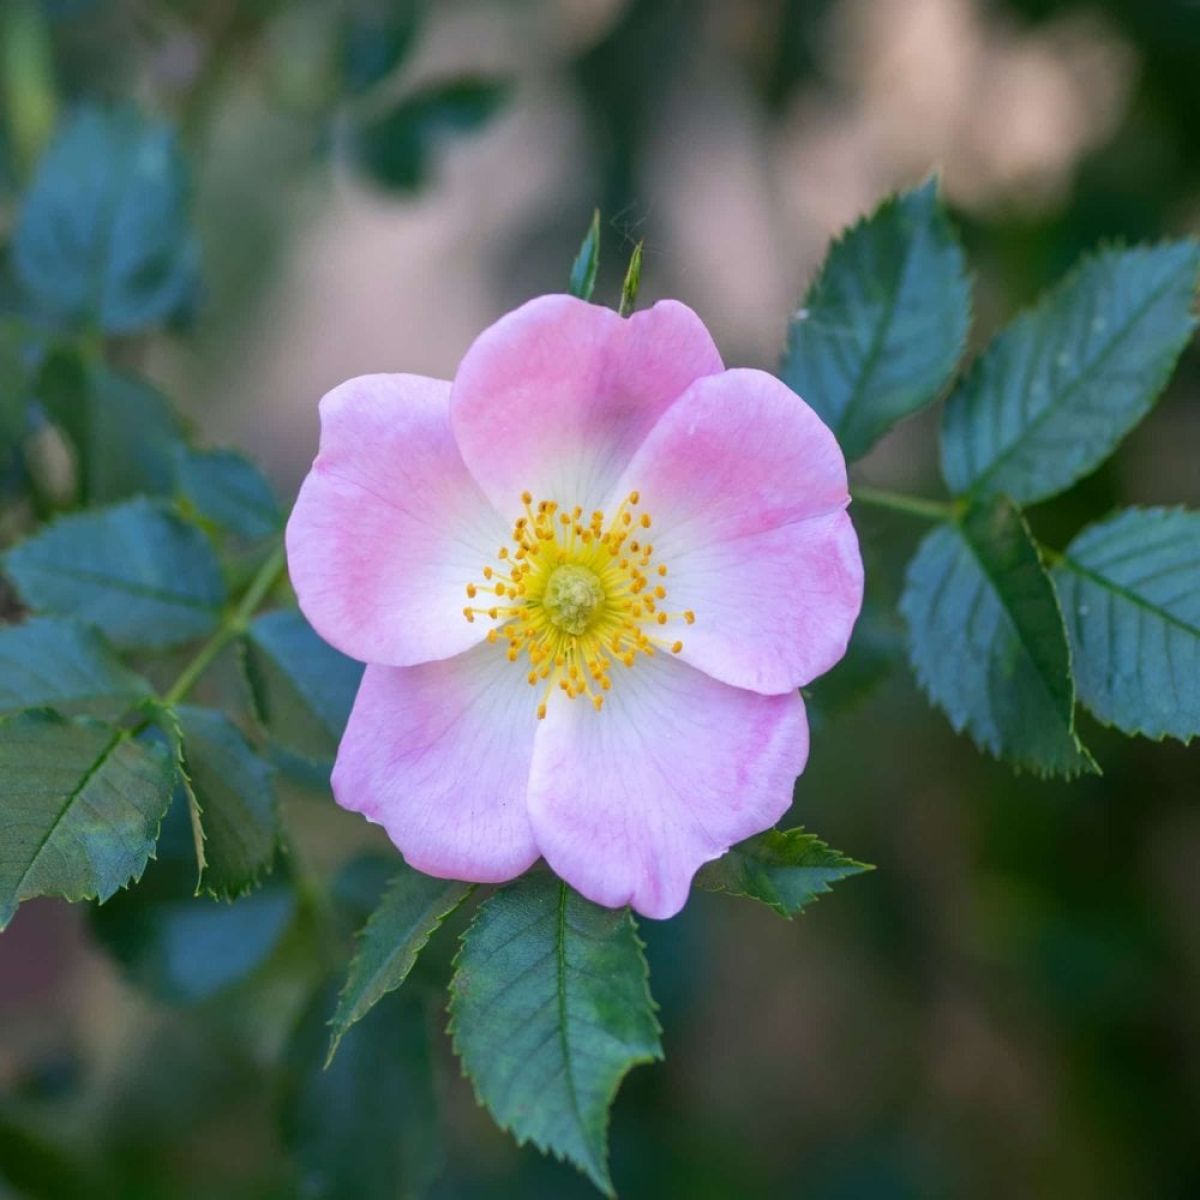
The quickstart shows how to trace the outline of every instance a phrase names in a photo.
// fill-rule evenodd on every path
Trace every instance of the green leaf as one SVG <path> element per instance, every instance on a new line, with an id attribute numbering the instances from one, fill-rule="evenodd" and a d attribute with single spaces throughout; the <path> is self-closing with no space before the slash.
<path id="1" fill-rule="evenodd" d="M 364 667 L 340 653 L 321 640 L 297 609 L 282 609 L 256 617 L 247 633 L 245 664 L 256 712 L 264 727 L 279 744 L 299 756 L 314 761 L 331 761 L 347 721 Z"/>
<path id="2" fill-rule="evenodd" d="M 821 895 L 831 892 L 830 885 L 850 876 L 871 870 L 870 866 L 854 861 L 833 850 L 813 834 L 797 828 L 786 830 L 772 829 L 738 844 L 720 858 L 703 866 L 696 877 L 696 884 L 708 890 L 728 893 L 761 901 L 786 918 L 792 917 Z"/>
<path id="3" fill-rule="evenodd" d="M 547 873 L 533 873 L 491 896 L 464 935 L 451 986 L 450 1030 L 466 1074 L 472 1079 L 478 1097 L 500 1125 L 518 1138 L 575 1163 L 603 1192 L 614 1195 L 607 1165 L 607 1115 L 623 1076 L 635 1065 L 661 1058 L 659 1030 L 647 984 L 647 968 L 631 913 L 593 905 Z"/>
<path id="4" fill-rule="evenodd" d="M 206 635 L 215 628 L 226 595 L 218 563 L 204 534 L 151 501 L 139 497 L 118 506 L 63 517 L 8 552 L 3 566 L 32 610 L 77 617 L 98 627 L 117 648 L 163 648 Z"/>
<path id="5" fill-rule="evenodd" d="M 299 1169 L 298 1195 L 330 1200 L 392 1200 L 425 1194 L 436 1178 L 442 1162 L 427 1021 L 419 999 L 402 993 L 388 996 L 345 1036 L 338 1058 L 323 1070 L 327 1036 L 326 1020 L 333 1003 L 333 986 L 320 989 L 300 1020 L 284 1054 L 284 1086 L 280 1116 L 283 1142 Z"/>
<path id="6" fill-rule="evenodd" d="M 395 71 L 408 55 L 415 35 L 428 8 L 428 0 L 354 0 L 344 15 L 339 31 L 340 73 L 344 92 L 349 96 L 358 96 L 368 91 Z"/>
<path id="7" fill-rule="evenodd" d="M 180 444 L 175 451 L 175 478 L 178 492 L 186 503 L 202 520 L 246 540 L 265 538 L 279 532 L 283 525 L 283 517 L 273 489 L 255 465 L 239 453 L 229 450 L 196 450 Z"/>
<path id="8" fill-rule="evenodd" d="M 442 142 L 451 137 L 473 132 L 485 125 L 501 107 L 509 92 L 508 86 L 501 82 L 466 78 L 431 85 L 404 100 L 387 112 L 355 124 L 350 128 L 348 147 L 352 158 L 373 181 L 382 186 L 403 191 L 414 191 L 426 181 L 432 158 Z"/>
<path id="9" fill-rule="evenodd" d="M 131 740 L 128 733 L 87 718 L 69 719 L 40 709 L 0 721 L 0 778 L 3 782 L 4 836 L 0 841 L 0 929 L 9 922 L 21 900 L 52 894 L 73 901 L 94 898 L 104 901 L 141 874 L 152 853 L 174 781 L 170 758 L 160 747 Z"/>
<path id="10" fill-rule="evenodd" d="M 946 712 L 956 731 L 966 729 L 981 748 L 1042 775 L 1072 775 L 1095 767 L 1074 733 L 1074 692 L 1066 633 L 1054 590 L 1019 510 L 1003 496 L 970 508 L 960 524 L 939 526 L 924 538 L 908 570 L 900 608 L 909 625 L 909 657 L 923 689 Z"/>
<path id="11" fill-rule="evenodd" d="M 594 212 L 591 224 L 571 269 L 568 290 L 570 294 L 586 301 L 590 300 L 594 291 L 599 263 L 600 241 L 600 214 L 597 208 Z"/>
<path id="12" fill-rule="evenodd" d="M 67 713 L 112 718 L 119 717 L 152 693 L 147 681 L 124 666 L 101 636 L 92 628 L 70 619 L 35 618 L 18 625 L 0 626 L 0 717 L 28 708 L 49 707 Z"/>
<path id="13" fill-rule="evenodd" d="M 1200 513 L 1161 509 L 1129 509 L 1084 530 L 1074 539 L 1053 572 L 1072 645 L 1080 701 L 1102 721 L 1126 732 L 1159 739 L 1168 736 L 1186 741 L 1200 733 Z"/>
<path id="14" fill-rule="evenodd" d="M 931 179 L 919 188 L 891 197 L 834 242 L 800 309 L 793 315 L 780 372 L 782 379 L 806 401 L 833 430 L 848 458 L 859 458 L 895 423 L 932 402 L 945 386 L 963 350 L 970 321 L 971 297 L 963 253 Z"/>
<path id="15" fill-rule="evenodd" d="M 634 310 L 640 289 L 644 242 L 640 240 L 635 246 L 631 255 L 623 282 L 619 304 L 619 316 L 628 317 Z"/>
<path id="16" fill-rule="evenodd" d="M 38 378 L 37 395 L 50 417 L 61 427 L 75 449 L 80 498 L 84 503 L 105 504 L 137 494 L 165 495 L 171 493 L 174 477 L 173 456 L 184 429 L 165 398 L 145 381 L 110 369 L 101 362 L 85 362 L 76 354 L 59 351 L 46 361 Z"/>
<path id="17" fill-rule="evenodd" d="M 285 877 L 278 876 L 254 892 L 230 902 L 196 894 L 196 866 L 186 793 L 181 785 L 175 789 L 158 846 L 157 861 L 151 863 L 138 887 L 118 895 L 91 914 L 91 927 L 96 940 L 115 958 L 129 978 L 153 996 L 168 1003 L 188 1005 L 208 1001 L 243 982 L 267 963 L 297 919 L 297 896 Z"/>
<path id="18" fill-rule="evenodd" d="M 144 119 L 130 109 L 109 111 L 85 106 L 64 124 L 43 157 L 19 215 L 14 235 L 13 260 L 20 281 L 48 316 L 72 324 L 94 324 L 108 334 L 128 333 L 165 321 L 190 300 L 197 285 L 198 250 L 188 225 L 186 171 L 172 130 L 164 124 Z"/>
<path id="19" fill-rule="evenodd" d="M 272 768 L 260 758 L 241 731 L 220 712 L 183 705 L 176 710 L 183 741 L 183 762 L 199 812 L 204 842 L 204 864 L 200 885 L 218 898 L 231 899 L 252 889 L 272 867 L 280 835 Z"/>
<path id="20" fill-rule="evenodd" d="M 384 995 L 401 986 L 434 932 L 473 890 L 473 885 L 428 876 L 403 865 L 390 885 L 380 904 L 360 933 L 356 951 L 331 1024 L 333 1030 L 327 1057 L 331 1062 L 340 1042 L 352 1025 L 363 1018 Z"/>
<path id="21" fill-rule="evenodd" d="M 1034 308 L 1018 316 L 987 348 L 946 405 L 941 444 L 943 474 L 952 492 L 986 495 L 1002 492 L 1025 504 L 1055 495 L 1095 469 L 1153 406 L 1194 326 L 1192 311 L 1200 262 L 1200 243 L 1185 241 L 1124 250 L 1110 249 L 1086 259 Z"/>

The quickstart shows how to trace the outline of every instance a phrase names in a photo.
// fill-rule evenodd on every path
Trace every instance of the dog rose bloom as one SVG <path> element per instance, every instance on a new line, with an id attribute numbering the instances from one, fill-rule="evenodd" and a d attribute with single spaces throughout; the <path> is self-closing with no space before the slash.
<path id="1" fill-rule="evenodd" d="M 286 531 L 290 569 L 301 607 L 323 639 L 367 665 L 331 780 L 338 804 L 382 825 L 410 865 L 431 875 L 480 882 L 509 881 L 542 857 L 558 875 L 591 900 L 663 919 L 680 911 L 697 868 L 782 817 L 809 752 L 806 713 L 799 689 L 842 657 L 862 600 L 863 568 L 850 519 L 845 461 L 830 431 L 788 387 L 761 370 L 725 370 L 710 335 L 691 309 L 668 300 L 629 318 L 561 294 L 535 299 L 495 323 L 470 347 L 452 383 L 405 374 L 357 377 L 330 392 L 321 403 L 322 441 Z"/>

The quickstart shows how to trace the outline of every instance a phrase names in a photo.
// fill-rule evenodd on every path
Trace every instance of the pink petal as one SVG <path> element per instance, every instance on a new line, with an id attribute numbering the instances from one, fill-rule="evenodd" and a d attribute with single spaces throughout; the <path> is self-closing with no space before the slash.
<path id="1" fill-rule="evenodd" d="M 567 508 L 577 503 L 589 512 L 603 504 L 627 461 L 661 414 L 695 380 L 723 369 L 717 349 L 697 315 L 679 302 L 663 301 L 625 320 L 612 311 L 565 295 L 540 296 L 499 320 L 478 338 L 464 357 L 454 382 L 451 403 L 453 429 L 467 466 L 500 512 L 520 511 L 519 499 L 524 489 Z"/>
<path id="2" fill-rule="evenodd" d="M 630 904 L 647 917 L 668 918 L 684 907 L 695 870 L 737 842 L 773 825 L 790 806 L 794 779 L 804 768 L 808 749 L 807 720 L 800 695 L 767 696 L 723 685 L 667 655 L 654 655 L 618 672 L 600 713 L 585 701 L 554 696 L 537 734 L 529 794 L 529 812 L 538 846 L 554 871 L 591 901 L 612 907 Z"/>
<path id="3" fill-rule="evenodd" d="M 526 812 L 526 795 L 536 725 L 535 699 L 519 665 L 508 661 L 502 648 L 487 643 L 449 660 L 399 668 L 368 665 L 331 776 L 336 802 L 382 826 L 411 866 L 430 875 L 476 882 L 503 882 L 525 871 L 539 856 Z"/>
<path id="4" fill-rule="evenodd" d="M 510 534 L 468 474 L 450 431 L 448 408 L 450 384 L 415 375 L 364 375 L 335 388 L 322 399 L 320 451 L 302 487 L 287 528 L 288 565 L 302 610 L 321 637 L 348 655 L 367 662 L 406 665 L 452 656 L 477 642 L 487 633 L 487 620 L 468 623 L 463 614 L 467 587 Z"/>
<path id="5" fill-rule="evenodd" d="M 723 682 L 769 694 L 789 692 L 826 671 L 842 657 L 861 606 L 863 573 L 857 538 L 845 508 L 849 499 L 844 459 L 832 433 L 804 402 L 774 377 L 756 370 L 732 370 L 697 381 L 661 419 L 632 459 L 613 494 L 616 498 L 639 489 L 641 511 L 651 514 L 654 563 L 667 565 L 665 610 L 695 612 L 693 626 L 674 621 L 663 630 L 664 638 L 683 640 L 682 658 Z"/>

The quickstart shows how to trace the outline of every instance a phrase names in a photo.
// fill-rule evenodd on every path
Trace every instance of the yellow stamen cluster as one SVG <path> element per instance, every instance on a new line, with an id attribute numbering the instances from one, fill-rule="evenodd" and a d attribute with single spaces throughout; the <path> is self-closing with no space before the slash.
<path id="1" fill-rule="evenodd" d="M 694 612 L 669 613 L 665 608 L 667 566 L 653 563 L 653 544 L 644 540 L 653 523 L 649 513 L 635 513 L 641 497 L 635 490 L 623 500 L 610 521 L 601 510 L 586 516 L 578 506 L 569 510 L 548 499 L 535 504 L 529 491 L 522 495 L 523 514 L 514 523 L 511 545 L 498 550 L 499 567 L 484 566 L 481 581 L 466 584 L 467 599 L 496 596 L 496 604 L 469 605 L 462 610 L 468 622 L 482 616 L 500 623 L 488 631 L 487 640 L 504 646 L 510 662 L 528 656 L 527 683 L 545 688 L 536 716 L 545 718 L 549 698 L 557 688 L 571 700 L 586 695 L 598 712 L 612 683 L 611 670 L 616 662 L 632 668 L 639 655 L 651 656 L 660 648 L 678 654 L 684 645 L 655 632 L 674 618 L 693 624 Z"/>

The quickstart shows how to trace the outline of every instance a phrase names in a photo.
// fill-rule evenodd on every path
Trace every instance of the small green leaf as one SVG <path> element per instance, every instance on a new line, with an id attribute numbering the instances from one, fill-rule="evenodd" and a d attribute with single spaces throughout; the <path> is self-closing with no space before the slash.
<path id="1" fill-rule="evenodd" d="M 985 495 L 1004 492 L 1020 503 L 1031 503 L 1057 494 L 1099 466 L 1149 410 L 1166 383 L 1195 323 L 1192 310 L 1200 261 L 1200 243 L 1185 241 L 1124 250 L 1109 249 L 1087 259 L 1033 308 L 1018 316 L 987 348 L 948 402 L 942 422 L 942 472 L 952 492 Z"/>
<path id="2" fill-rule="evenodd" d="M 327 1036 L 326 1020 L 334 1002 L 333 985 L 320 989 L 300 1019 L 284 1053 L 284 1085 L 280 1116 L 282 1141 L 299 1170 L 298 1195 L 330 1200 L 393 1200 L 426 1195 L 442 1164 L 427 1017 L 419 999 L 403 993 L 386 996 L 367 1016 L 347 1033 L 337 1058 L 323 1070 Z"/>
<path id="3" fill-rule="evenodd" d="M 95 898 L 104 901 L 141 874 L 153 851 L 161 820 L 170 800 L 174 774 L 170 758 L 161 747 L 132 740 L 128 733 L 87 718 L 68 719 L 41 709 L 0 720 L 0 778 L 3 782 L 5 833 L 0 842 L 0 929 L 8 923 L 21 900 L 52 894 L 73 901 Z"/>
<path id="4" fill-rule="evenodd" d="M 352 158 L 373 181 L 384 187 L 404 191 L 414 191 L 424 183 L 429 173 L 431 160 L 441 143 L 451 137 L 473 132 L 484 126 L 501 107 L 509 92 L 508 86 L 501 82 L 467 78 L 434 84 L 405 99 L 386 113 L 354 124 L 349 131 L 348 147 Z"/>
<path id="5" fill-rule="evenodd" d="M 74 620 L 45 617 L 32 619 L 18 625 L 0 626 L 0 717 L 28 708 L 48 707 L 75 715 L 116 718 L 152 694 L 147 681 L 124 666 L 101 636 L 93 629 Z"/>
<path id="6" fill-rule="evenodd" d="M 81 501 L 91 504 L 105 504 L 137 494 L 164 495 L 171 493 L 174 475 L 173 458 L 184 429 L 165 398 L 145 381 L 116 371 L 99 362 L 86 362 L 74 353 L 61 351 L 51 355 L 41 370 L 36 394 L 52 420 L 62 429 L 75 449 Z"/>
<path id="7" fill-rule="evenodd" d="M 91 914 L 91 929 L 97 941 L 119 963 L 128 977 L 151 995 L 168 1003 L 188 1005 L 208 1001 L 248 979 L 268 962 L 297 920 L 297 896 L 286 879 L 278 876 L 257 890 L 230 902 L 196 894 L 196 866 L 186 793 L 177 786 L 158 844 L 157 861 L 151 863 L 137 888 L 117 895 Z"/>
<path id="8" fill-rule="evenodd" d="M 1080 701 L 1100 719 L 1128 733 L 1159 739 L 1168 736 L 1186 741 L 1200 733 L 1200 514 L 1176 509 L 1129 509 L 1088 528 L 1076 537 L 1053 572 L 1071 641 Z"/>
<path id="9" fill-rule="evenodd" d="M 265 538 L 279 532 L 283 525 L 283 517 L 273 489 L 257 467 L 241 454 L 230 450 L 196 450 L 184 445 L 177 445 L 174 460 L 176 486 L 181 497 L 204 521 L 246 540 Z"/>
<path id="10" fill-rule="evenodd" d="M 451 986 L 450 1030 L 466 1074 L 472 1079 L 480 1102 L 518 1139 L 573 1161 L 605 1194 L 614 1195 L 607 1163 L 607 1115 L 623 1076 L 635 1065 L 661 1058 L 659 1030 L 647 984 L 647 968 L 631 913 L 593 905 L 547 873 L 533 873 L 495 893 L 483 906 L 464 936 Z"/>
<path id="11" fill-rule="evenodd" d="M 130 109 L 108 111 L 85 106 L 64 124 L 42 158 L 19 215 L 13 240 L 13 260 L 20 281 L 48 316 L 73 324 L 94 324 L 107 333 L 128 333 L 165 321 L 190 301 L 197 285 L 198 250 L 188 224 L 186 171 L 172 130 L 164 124 L 146 120 Z"/>
<path id="12" fill-rule="evenodd" d="M 363 671 L 362 664 L 348 658 L 321 640 L 297 609 L 283 609 L 261 615 L 252 622 L 246 638 L 245 666 L 257 715 L 272 738 L 289 751 L 311 761 L 331 761 L 345 727 Z"/>
<path id="13" fill-rule="evenodd" d="M 163 648 L 203 636 L 214 629 L 226 594 L 219 567 L 207 538 L 151 500 L 137 498 L 115 507 L 65 516 L 8 552 L 3 565 L 28 605 L 36 611 L 76 617 L 98 627 L 117 648 Z"/>
<path id="14" fill-rule="evenodd" d="M 465 899 L 473 889 L 473 885 L 428 876 L 402 865 L 378 907 L 360 933 L 356 951 L 331 1024 L 333 1030 L 327 1057 L 331 1062 L 340 1042 L 352 1025 L 363 1018 L 383 996 L 399 987 L 407 977 L 420 953 L 439 926 Z"/>
<path id="15" fill-rule="evenodd" d="M 591 224 L 571 269 L 568 290 L 570 294 L 586 301 L 590 300 L 594 291 L 598 269 L 600 248 L 600 214 L 597 208 L 594 212 Z"/>
<path id="16" fill-rule="evenodd" d="M 795 827 L 788 830 L 772 829 L 736 845 L 721 858 L 702 867 L 696 878 L 697 885 L 708 890 L 728 893 L 762 901 L 784 917 L 791 918 L 818 897 L 831 891 L 830 885 L 850 876 L 871 870 L 870 866 L 856 862 L 833 850 L 813 834 Z"/>
<path id="17" fill-rule="evenodd" d="M 183 705 L 176 710 L 183 741 L 183 762 L 198 809 L 203 837 L 204 864 L 200 885 L 218 898 L 231 899 L 254 888 L 273 865 L 280 834 L 271 766 L 261 759 L 240 730 L 220 712 Z"/>
<path id="18" fill-rule="evenodd" d="M 806 401 L 833 430 L 848 458 L 860 458 L 895 423 L 931 403 L 945 386 L 963 350 L 970 321 L 971 297 L 964 256 L 931 179 L 919 188 L 891 197 L 834 242 L 800 309 L 792 317 L 780 374 L 784 381 Z"/>
<path id="19" fill-rule="evenodd" d="M 634 246 L 623 282 L 618 313 L 623 317 L 628 317 L 634 310 L 640 289 L 644 242 L 640 241 Z"/>
<path id="20" fill-rule="evenodd" d="M 1003 496 L 970 508 L 959 525 L 943 525 L 926 535 L 908 569 L 901 610 L 909 625 L 909 656 L 922 687 L 947 714 L 956 731 L 966 729 L 981 748 L 1042 775 L 1073 775 L 1095 767 L 1074 733 L 1074 692 L 1066 633 L 1054 590 L 1019 510 Z"/>

